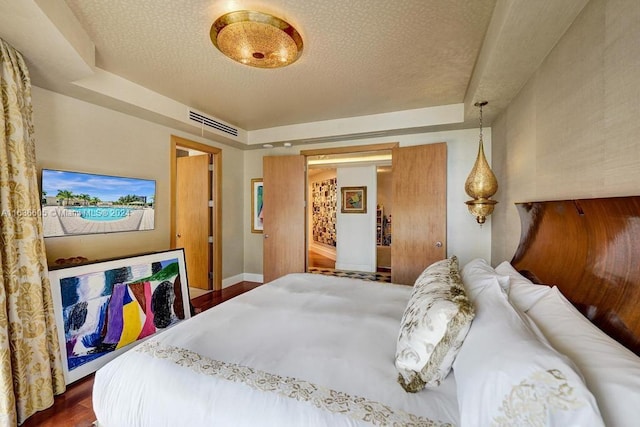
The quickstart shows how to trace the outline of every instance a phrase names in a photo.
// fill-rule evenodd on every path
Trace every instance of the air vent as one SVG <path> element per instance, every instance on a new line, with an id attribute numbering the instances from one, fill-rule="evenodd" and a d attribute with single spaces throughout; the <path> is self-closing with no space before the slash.
<path id="1" fill-rule="evenodd" d="M 189 110 L 189 119 L 203 125 L 217 130 L 238 137 L 238 129 L 232 127 L 216 120 L 201 113 L 191 110 Z"/>

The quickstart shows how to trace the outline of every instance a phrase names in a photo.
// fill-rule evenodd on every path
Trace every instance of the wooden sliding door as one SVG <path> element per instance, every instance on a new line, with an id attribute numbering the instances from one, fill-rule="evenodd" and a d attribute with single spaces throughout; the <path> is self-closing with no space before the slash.
<path id="1" fill-rule="evenodd" d="M 412 285 L 419 274 L 430 264 L 446 257 L 446 204 L 447 158 L 446 143 L 392 148 L 392 174 L 393 220 L 392 231 L 391 260 L 392 282 Z M 266 156 L 263 160 L 264 206 L 263 274 L 265 283 L 287 274 L 305 271 L 305 180 L 305 156 Z"/>
<path id="2" fill-rule="evenodd" d="M 290 273 L 305 272 L 305 156 L 295 155 L 293 156 L 267 156 L 263 158 L 264 218 L 263 240 L 263 279 L 265 283 Z"/>
<path id="3" fill-rule="evenodd" d="M 392 282 L 411 285 L 422 271 L 432 263 L 446 257 L 446 209 L 447 155 L 445 143 L 432 144 L 392 149 L 393 197 L 393 216 L 391 254 L 392 274 Z"/>

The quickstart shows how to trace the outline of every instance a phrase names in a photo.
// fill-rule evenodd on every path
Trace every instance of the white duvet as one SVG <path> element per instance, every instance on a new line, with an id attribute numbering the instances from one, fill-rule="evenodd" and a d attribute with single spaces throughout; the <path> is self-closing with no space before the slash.
<path id="1" fill-rule="evenodd" d="M 459 419 L 453 374 L 439 388 L 414 394 L 406 393 L 397 382 L 394 358 L 400 321 L 411 292 L 410 287 L 311 274 L 292 274 L 255 289 L 198 315 L 156 336 L 112 361 L 96 373 L 93 394 L 94 409 L 101 427 L 172 426 L 358 426 L 372 425 L 425 426 L 456 425 Z"/>

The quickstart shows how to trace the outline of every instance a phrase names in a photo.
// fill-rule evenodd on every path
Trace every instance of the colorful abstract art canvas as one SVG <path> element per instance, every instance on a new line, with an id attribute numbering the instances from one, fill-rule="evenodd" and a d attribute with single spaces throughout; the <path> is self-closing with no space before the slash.
<path id="1" fill-rule="evenodd" d="M 175 250 L 82 265 L 53 270 L 49 274 L 51 282 L 66 380 L 70 383 L 92 372 L 127 349 L 133 344 L 190 317 L 190 307 L 183 249 Z"/>

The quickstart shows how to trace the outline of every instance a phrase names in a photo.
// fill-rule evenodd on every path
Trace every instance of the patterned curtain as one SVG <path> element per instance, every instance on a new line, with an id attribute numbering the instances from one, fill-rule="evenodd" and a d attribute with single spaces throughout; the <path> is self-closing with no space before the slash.
<path id="1" fill-rule="evenodd" d="M 44 247 L 36 169 L 34 137 L 32 118 L 30 79 L 22 55 L 0 39 L 0 239 L 0 426 L 15 426 L 37 411 L 51 406 L 54 400 L 53 396 L 63 392 L 65 388 Z"/>

